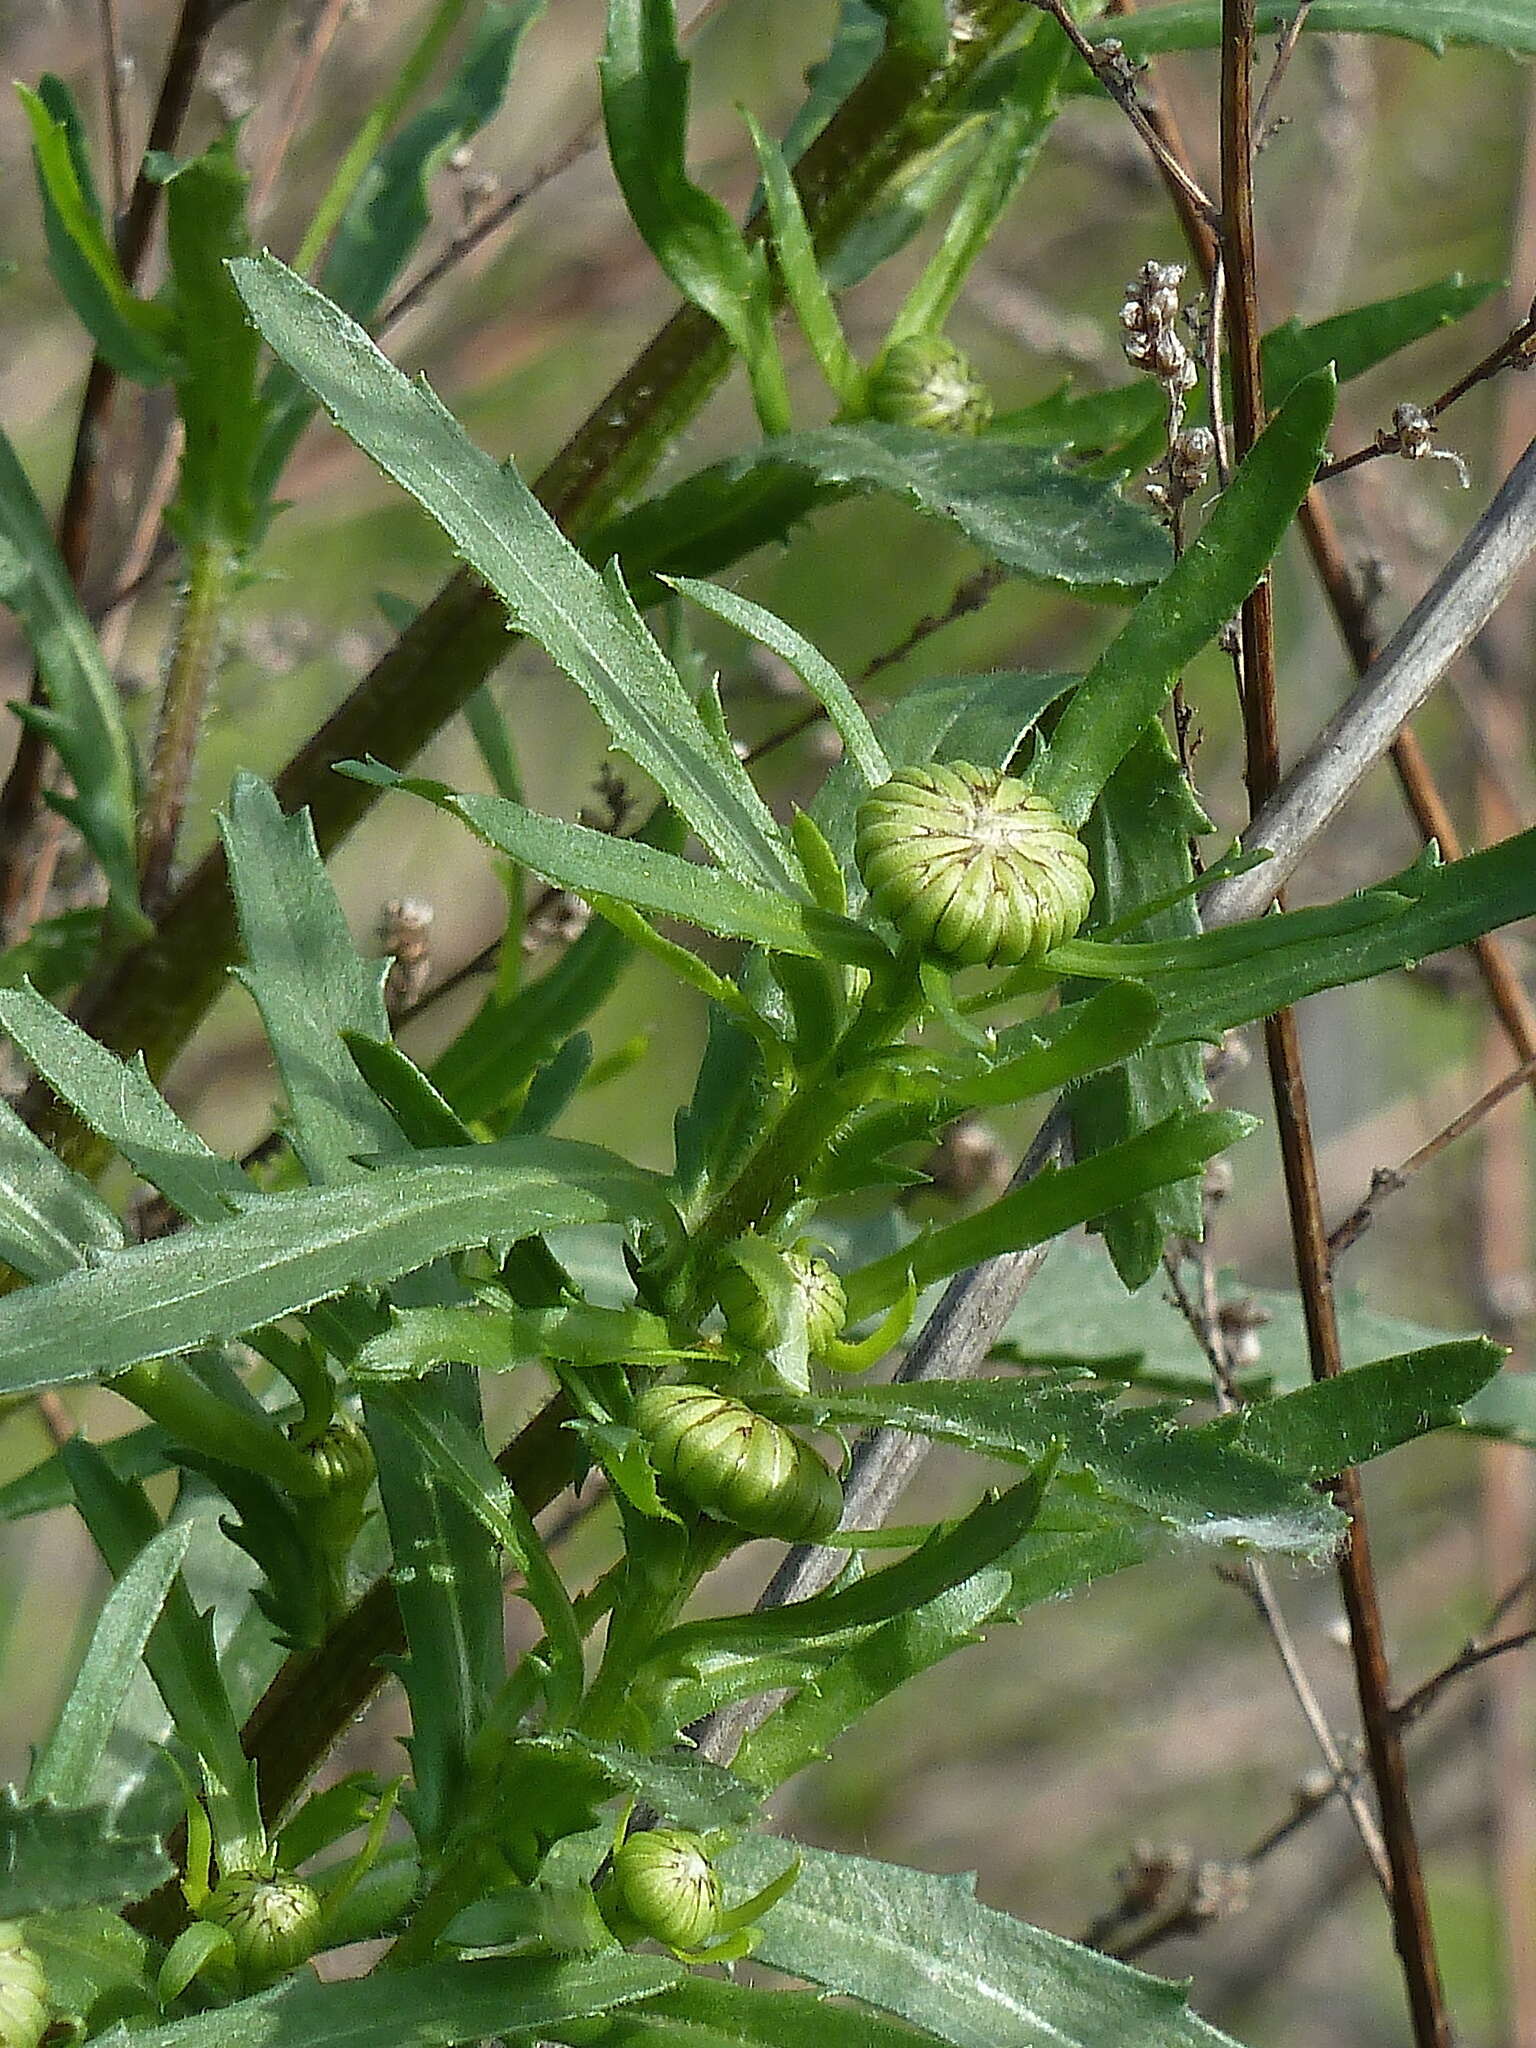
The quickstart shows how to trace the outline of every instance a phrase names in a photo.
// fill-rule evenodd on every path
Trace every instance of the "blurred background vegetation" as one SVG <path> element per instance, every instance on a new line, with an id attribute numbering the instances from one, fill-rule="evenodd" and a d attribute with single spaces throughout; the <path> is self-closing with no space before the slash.
<path id="1" fill-rule="evenodd" d="M 1187 1556 L 1144 1569 L 1005 1632 L 890 1703 L 792 1791 L 783 1818 L 812 1838 L 942 1870 L 976 1867 L 986 1900 L 1073 1936 L 1113 1908 L 1134 1855 L 1189 1857 L 1210 1924 L 1147 1949 L 1149 1966 L 1194 1977 L 1199 2010 L 1260 2048 L 1399 2041 L 1403 2022 L 1386 1920 L 1347 1822 L 1330 1808 L 1250 1868 L 1245 1853 L 1286 1815 L 1317 1759 L 1249 1599 L 1210 1562 Z M 1356 447 L 1406 398 L 1424 403 L 1501 336 L 1536 282 L 1530 76 L 1495 54 L 1304 37 L 1259 174 L 1265 324 L 1319 316 L 1447 275 L 1513 280 L 1477 313 L 1345 390 L 1335 447 Z M 526 40 L 504 111 L 437 179 L 431 252 L 567 160 L 389 334 L 391 353 L 428 377 L 484 444 L 537 472 L 675 303 L 626 217 L 594 134 L 600 0 L 552 0 Z M 197 832 L 205 840 L 234 767 L 271 773 L 392 637 L 378 597 L 424 598 L 449 566 L 441 538 L 340 436 L 320 425 L 299 446 L 257 582 L 239 598 L 201 770 Z M 1120 286 L 1146 259 L 1178 260 L 1180 234 L 1135 138 L 1109 103 L 1075 102 L 977 274 L 950 328 L 1007 405 L 1129 380 L 1116 340 Z M 1449 1689 L 1415 1734 L 1412 1752 L 1451 1998 L 1469 2047 L 1536 2042 L 1533 1988 L 1508 1981 L 1511 1937 L 1536 1949 L 1536 1672 L 1527 1651 Z M 1464 955 L 1308 1003 L 1302 1021 L 1331 1222 L 1509 1064 Z M 1381 1314 L 1518 1340 L 1529 1309 L 1529 1102 L 1520 1096 L 1397 1195 L 1343 1264 L 1340 1282 Z M 1372 1471 L 1369 1503 L 1400 1687 L 1452 1656 L 1531 1553 L 1529 1453 L 1435 1437 Z M 948 604 L 977 561 L 951 533 L 877 500 L 832 510 L 731 579 L 793 622 L 856 679 Z M 1377 462 L 1331 488 L 1348 546 L 1388 628 L 1422 589 L 1536 424 L 1536 385 L 1507 378 L 1473 393 L 1446 426 L 1472 477 L 1464 493 L 1450 464 Z M 45 269 L 22 116 L 0 120 L 6 278 L 0 294 L 0 413 L 50 505 L 61 491 L 88 349 Z M 833 0 L 714 0 L 694 34 L 696 171 L 737 206 L 754 182 L 738 102 L 781 133 L 836 25 Z M 1426 714 L 1422 731 L 1469 844 L 1536 821 L 1524 708 L 1531 626 L 1529 600 L 1515 603 Z M 495 938 L 504 897 L 489 855 L 424 805 L 384 803 L 336 862 L 355 931 L 366 936 L 395 897 L 431 903 L 433 976 L 450 973 Z M 8 1684 L 0 1778 L 25 1769 L 25 1743 L 62 1692 L 101 1585 L 85 1533 L 62 1514 L 0 1530 L 0 1607 Z M 642 959 L 600 1023 L 597 1050 L 617 1071 L 579 1099 L 570 1127 L 661 1165 L 699 1045 L 699 1010 Z M 288 258 L 359 119 L 420 29 L 420 0 L 356 0 L 343 11 L 259 236 Z M 869 679 L 875 701 L 952 669 L 1080 667 L 1111 630 L 1113 614 L 1013 583 Z M 259 167 L 276 146 L 299 61 L 328 7 L 243 0 L 220 23 L 185 145 L 240 120 L 244 160 Z M 533 803 L 569 816 L 593 799 L 602 741 L 577 695 L 522 646 L 497 678 Z M 217 1146 L 240 1149 L 269 1129 L 275 1087 L 247 999 L 233 990 L 175 1073 L 172 1097 Z M 1348 666 L 1300 555 L 1281 565 L 1282 709 L 1290 743 L 1312 732 L 1343 692 Z M 1235 1291 L 1290 1286 L 1285 1211 L 1273 1149 L 1263 1135 L 1244 1147 L 1214 1230 Z M 6 76 L 60 72 L 103 133 L 99 0 L 43 0 L 0 16 Z M 1329 897 L 1402 866 L 1419 846 L 1387 769 L 1378 770 L 1301 878 L 1294 898 Z M 116 407 L 88 596 L 105 605 L 147 496 L 163 421 L 131 390 Z M 1189 678 L 1203 792 L 1221 829 L 1246 816 L 1230 671 L 1214 656 Z M 1296 1569 L 1279 1586 L 1304 1659 L 1337 1726 L 1353 1725 L 1333 1576 Z M 755 740 L 794 718 L 796 685 L 777 666 L 706 630 L 741 735 Z M 150 718 L 175 591 L 163 574 L 114 615 L 119 680 Z M 124 115 L 139 136 L 174 11 L 164 0 L 121 0 Z M 1157 75 L 1203 171 L 1214 177 L 1215 58 L 1162 60 Z M 756 436 L 737 378 L 669 458 L 670 479 Z M 871 352 L 925 251 L 919 241 L 845 305 L 854 345 Z M 804 798 L 829 758 L 815 731 L 769 756 L 774 802 Z M 413 1028 L 412 1051 L 435 1051 L 478 998 L 473 980 Z M 355 1735 L 349 1761 L 386 1760 L 401 1712 L 388 1694 Z M 484 774 L 459 724 L 422 765 L 463 788 Z M 1268 1368 L 1303 1370 L 1298 1326 L 1283 1316 L 1253 1332 Z M 0 1435 L 0 1479 L 34 1462 L 47 1439 L 26 1414 Z M 1025 1299 L 1022 1327 L 1071 1326 L 1069 1276 Z M 1235 1105 L 1267 1110 L 1261 1058 L 1222 1084 Z M 25 694 L 28 664 L 8 621 L 0 625 L 7 696 Z M 800 422 L 825 417 L 824 392 L 795 358 Z M 941 1505 L 952 1473 L 937 1455 L 920 1478 L 927 1511 Z M 104 1433 L 124 1412 L 94 1394 L 87 1413 Z M 1010 1162 L 1028 1130 L 996 1133 Z"/>

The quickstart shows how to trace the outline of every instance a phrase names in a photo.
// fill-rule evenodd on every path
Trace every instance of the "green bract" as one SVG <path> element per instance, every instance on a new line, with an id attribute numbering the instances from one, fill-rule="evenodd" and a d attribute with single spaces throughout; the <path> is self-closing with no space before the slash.
<path id="1" fill-rule="evenodd" d="M 793 1542 L 819 1539 L 836 1529 L 843 1508 L 839 1483 L 818 1454 L 788 1431 L 740 1402 L 709 1388 L 686 1384 L 651 1388 L 636 1401 L 635 1423 L 649 1443 L 652 1461 L 661 1478 L 693 1506 L 753 1534 Z"/>
<path id="2" fill-rule="evenodd" d="M 904 768 L 866 798 L 857 811 L 856 864 L 877 909 L 924 949 L 955 966 L 1015 964 L 1037 957 L 1074 935 L 1085 919 L 1094 893 L 1085 848 L 1050 803 L 1000 771 L 960 763 Z"/>
<path id="3" fill-rule="evenodd" d="M 223 1928 L 231 1935 L 237 1966 L 246 1982 L 258 1984 L 297 1968 L 313 1954 L 321 1939 L 322 1905 L 312 1886 L 290 1872 L 278 1871 L 266 1876 L 252 1872 L 239 1872 L 223 1877 L 201 1908 L 201 1917 Z"/>
<path id="4" fill-rule="evenodd" d="M 913 335 L 894 343 L 878 362 L 867 383 L 866 402 L 870 415 L 881 422 L 957 434 L 977 434 L 989 423 L 993 410 L 992 396 L 963 352 L 941 335 Z"/>
<path id="5" fill-rule="evenodd" d="M 22 1927 L 14 1921 L 0 1922 L 0 2048 L 36 2048 L 51 2020 L 51 2004 L 48 1982 L 40 1961 L 24 1940 Z"/>
<path id="6" fill-rule="evenodd" d="M 839 1277 L 828 1262 L 798 1248 L 775 1253 L 782 1264 L 788 1287 L 799 1296 L 804 1315 L 806 1347 L 815 1356 L 841 1333 L 847 1314 L 846 1294 Z M 772 1301 L 747 1266 L 734 1258 L 724 1265 L 716 1283 L 716 1295 L 730 1335 L 743 1349 L 762 1352 L 771 1350 L 784 1336 Z"/>
<path id="7" fill-rule="evenodd" d="M 720 1880 L 701 1837 L 689 1830 L 660 1828 L 631 1835 L 614 1854 L 613 1888 L 624 1915 L 641 1933 L 674 1949 L 697 1950 L 717 1932 L 721 1916 L 722 1896 Z"/>

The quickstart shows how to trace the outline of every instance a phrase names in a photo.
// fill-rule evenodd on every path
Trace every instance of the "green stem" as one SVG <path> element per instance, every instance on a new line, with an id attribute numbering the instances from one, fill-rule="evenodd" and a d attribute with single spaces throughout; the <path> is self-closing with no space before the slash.
<path id="1" fill-rule="evenodd" d="M 578 1724 L 587 1735 L 609 1739 L 623 1732 L 623 1715 L 630 1702 L 635 1672 L 659 1635 L 674 1622 L 699 1581 L 745 1539 L 740 1532 L 703 1518 L 694 1526 L 674 1565 L 660 1552 L 670 1525 L 649 1523 L 644 1534 L 663 1541 L 631 1547 L 625 1586 L 613 1609 L 602 1663 L 582 1705 Z"/>
<path id="2" fill-rule="evenodd" d="M 295 1498 L 317 1499 L 326 1488 L 305 1456 L 272 1425 L 240 1410 L 208 1388 L 180 1358 L 164 1358 L 131 1366 L 107 1382 L 112 1390 L 143 1410 L 178 1442 L 204 1455 L 266 1476 Z"/>
<path id="3" fill-rule="evenodd" d="M 152 916 L 163 906 L 168 890 L 181 822 L 208 698 L 218 665 L 222 623 L 235 565 L 226 547 L 218 541 L 203 541 L 191 549 L 187 587 L 165 687 L 160 720 L 139 827 L 140 900 Z"/>
<path id="4" fill-rule="evenodd" d="M 447 42 L 465 14 L 468 0 L 441 0 L 410 55 L 363 122 L 335 174 L 304 237 L 293 267 L 305 275 L 321 256 L 378 149 L 406 107 L 431 74 Z"/>

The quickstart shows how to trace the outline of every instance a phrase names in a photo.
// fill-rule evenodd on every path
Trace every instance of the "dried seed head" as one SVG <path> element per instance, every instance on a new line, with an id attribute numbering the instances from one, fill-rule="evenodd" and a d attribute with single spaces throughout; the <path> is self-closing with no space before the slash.
<path id="1" fill-rule="evenodd" d="M 960 763 L 903 768 L 865 799 L 857 814 L 855 861 L 877 910 L 931 954 L 955 966 L 1013 964 L 1036 958 L 1075 934 L 1086 917 L 1094 893 L 1086 853 L 1079 839 L 1048 801 L 1000 771 Z"/>
<path id="2" fill-rule="evenodd" d="M 1122 333 L 1122 346 L 1129 364 L 1155 377 L 1167 392 L 1171 404 L 1180 403 L 1198 380 L 1198 365 L 1179 329 L 1179 287 L 1186 273 L 1183 265 L 1148 262 L 1128 285 L 1119 316 Z"/>

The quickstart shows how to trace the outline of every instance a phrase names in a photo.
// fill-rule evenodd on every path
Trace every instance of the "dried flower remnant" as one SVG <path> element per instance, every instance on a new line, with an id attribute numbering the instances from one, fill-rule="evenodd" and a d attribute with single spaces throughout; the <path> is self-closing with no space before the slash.
<path id="1" fill-rule="evenodd" d="M 1434 445 L 1437 421 L 1430 412 L 1412 402 L 1404 402 L 1394 407 L 1391 431 L 1379 430 L 1376 445 L 1384 452 L 1393 452 L 1406 461 L 1437 460 L 1449 462 L 1455 467 L 1463 489 L 1470 488 L 1470 478 L 1465 461 L 1457 452 Z"/>

